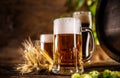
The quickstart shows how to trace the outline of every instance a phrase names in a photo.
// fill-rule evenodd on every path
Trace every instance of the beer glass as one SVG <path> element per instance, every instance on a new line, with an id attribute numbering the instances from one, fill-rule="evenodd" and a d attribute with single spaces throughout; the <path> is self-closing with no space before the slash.
<path id="1" fill-rule="evenodd" d="M 79 12 L 75 12 L 73 13 L 73 17 L 78 18 L 81 20 L 81 26 L 83 27 L 87 27 L 92 28 L 92 17 L 91 12 L 85 11 L 81 11 Z M 90 46 L 90 35 L 86 32 L 82 32 L 82 46 L 83 58 L 85 58 L 89 56 L 89 54 Z M 89 59 L 83 61 L 85 62 L 89 60 L 90 61 Z M 91 52 L 92 52 L 94 51 L 90 51 Z"/>
<path id="2" fill-rule="evenodd" d="M 46 51 L 51 58 L 53 58 L 53 34 L 41 34 L 40 37 L 40 47 L 42 50 L 46 50 Z"/>
<path id="3" fill-rule="evenodd" d="M 83 64 L 82 59 L 83 61 L 82 55 L 83 57 L 82 46 L 82 32 L 88 32 L 90 35 L 91 40 L 94 45 L 94 42 L 94 41 L 92 32 L 90 28 L 83 28 L 81 27 L 81 23 L 79 19 L 78 18 L 66 17 L 67 18 L 63 18 L 55 19 L 54 22 L 54 38 L 53 43 L 54 47 L 53 52 L 53 62 L 54 60 L 53 65 L 52 72 L 56 74 L 68 75 L 72 75 L 71 74 L 76 72 L 81 73 L 82 73 L 84 69 L 83 68 Z M 92 47 L 94 50 L 94 46 Z M 89 58 L 88 56 L 86 59 Z"/>

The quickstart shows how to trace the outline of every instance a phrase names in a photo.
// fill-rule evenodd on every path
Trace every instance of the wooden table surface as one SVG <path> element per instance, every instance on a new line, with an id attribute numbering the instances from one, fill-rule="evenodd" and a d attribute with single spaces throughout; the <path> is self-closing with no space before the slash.
<path id="1" fill-rule="evenodd" d="M 35 72 L 35 74 L 31 74 L 23 75 L 16 71 L 15 69 L 17 65 L 23 63 L 24 61 L 23 62 L 23 57 L 22 57 L 20 53 L 19 55 L 19 51 L 21 52 L 21 50 L 18 50 L 20 48 L 12 48 L 14 47 L 10 48 L 11 47 L 3 49 L 2 48 L 0 55 L 0 78 L 69 78 L 72 76 L 56 75 L 55 75 L 51 73 L 40 72 L 36 74 Z M 88 72 L 92 70 L 97 70 L 102 71 L 107 68 L 108 69 L 110 68 L 112 70 L 117 70 L 115 69 L 119 70 L 120 68 L 120 64 L 114 61 L 107 56 L 100 46 L 96 46 L 95 50 L 94 55 L 92 58 L 90 63 L 88 64 L 87 62 L 84 67 L 85 68 L 85 72 Z M 107 60 L 107 64 L 106 62 Z M 7 53 L 4 53 L 5 52 Z"/>

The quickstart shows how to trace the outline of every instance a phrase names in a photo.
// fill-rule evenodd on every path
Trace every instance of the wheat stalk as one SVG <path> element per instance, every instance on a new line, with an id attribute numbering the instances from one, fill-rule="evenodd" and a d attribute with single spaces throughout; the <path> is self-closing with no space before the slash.
<path id="1" fill-rule="evenodd" d="M 22 74 L 27 73 L 34 72 L 35 71 L 39 71 L 43 69 L 45 69 L 49 71 L 51 71 L 53 65 L 53 61 L 45 50 L 41 50 L 40 47 L 40 46 L 35 47 L 32 42 L 30 38 L 29 40 L 25 40 L 23 44 L 23 45 L 25 49 L 23 52 L 23 56 L 25 59 L 25 64 L 20 64 L 17 68 L 17 70 L 21 72 Z"/>

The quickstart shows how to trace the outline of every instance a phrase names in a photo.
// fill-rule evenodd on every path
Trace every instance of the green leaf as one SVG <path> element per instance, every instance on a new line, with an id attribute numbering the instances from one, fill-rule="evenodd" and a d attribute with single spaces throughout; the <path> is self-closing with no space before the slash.
<path id="1" fill-rule="evenodd" d="M 83 5 L 85 1 L 86 0 L 66 0 L 65 6 L 69 7 L 68 8 L 68 9 L 73 10 L 75 10 L 83 6 Z"/>
<path id="2" fill-rule="evenodd" d="M 83 6 L 83 5 L 85 1 L 86 0 L 74 0 L 75 2 L 75 9 L 77 9 Z"/>
<path id="3" fill-rule="evenodd" d="M 87 4 L 88 6 L 92 5 L 93 1 L 94 0 L 87 0 Z"/>

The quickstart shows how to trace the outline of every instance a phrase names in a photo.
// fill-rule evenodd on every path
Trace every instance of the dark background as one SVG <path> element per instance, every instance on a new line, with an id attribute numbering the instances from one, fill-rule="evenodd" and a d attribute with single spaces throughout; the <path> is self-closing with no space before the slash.
<path id="1" fill-rule="evenodd" d="M 19 48 L 21 48 L 21 44 L 26 38 L 27 40 L 29 36 L 32 40 L 39 40 L 39 35 L 45 33 L 52 33 L 53 29 L 53 21 L 54 19 L 59 17 L 66 12 L 66 8 L 64 5 L 66 0 L 0 0 L 0 63 L 18 63 L 23 62 L 22 59 L 21 53 L 19 53 L 23 51 Z"/>
<path id="2" fill-rule="evenodd" d="M 40 34 L 51 33 L 53 33 L 53 20 L 62 16 L 68 16 L 66 15 L 71 13 L 69 12 L 67 12 L 67 7 L 65 7 L 65 4 L 66 0 L 0 0 L 0 63 L 2 64 L 6 64 L 6 65 L 10 63 L 20 63 L 18 64 L 24 63 L 23 56 L 22 58 L 23 49 L 20 49 L 24 46 L 22 46 L 22 42 L 29 37 L 33 40 L 32 41 L 36 40 L 40 40 L 39 39 Z M 111 61 L 111 60 L 101 48 L 98 44 L 95 48 L 94 56 L 91 60 L 91 64 L 93 62 L 107 61 Z M 84 10 L 84 7 L 83 9 L 80 10 Z"/>

